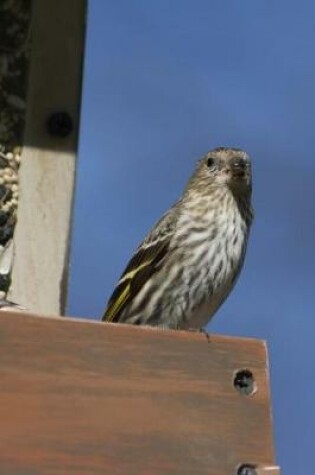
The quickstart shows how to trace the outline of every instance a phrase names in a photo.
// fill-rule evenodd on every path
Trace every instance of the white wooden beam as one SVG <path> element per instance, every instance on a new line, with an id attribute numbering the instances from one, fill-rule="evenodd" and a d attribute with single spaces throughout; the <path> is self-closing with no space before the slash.
<path id="1" fill-rule="evenodd" d="M 17 224 L 14 236 L 15 248 L 10 299 L 25 306 L 31 311 L 41 312 L 45 314 L 63 314 L 66 301 L 71 217 L 74 189 L 81 89 L 81 82 L 85 29 L 86 0 L 33 0 L 32 5 L 31 51 L 28 87 L 26 122 L 23 152 L 19 171 L 20 193 Z"/>

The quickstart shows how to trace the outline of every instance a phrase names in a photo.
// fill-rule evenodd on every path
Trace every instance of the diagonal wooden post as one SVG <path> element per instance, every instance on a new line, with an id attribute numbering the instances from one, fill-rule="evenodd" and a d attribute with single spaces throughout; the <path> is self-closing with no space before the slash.
<path id="1" fill-rule="evenodd" d="M 58 315 L 63 314 L 66 302 L 71 215 L 73 201 L 78 134 L 85 24 L 86 0 L 32 0 L 30 66 L 28 85 L 26 121 L 23 151 L 19 173 L 20 193 L 17 224 L 14 237 L 15 245 L 15 253 L 12 276 L 12 285 L 9 297 L 33 311 Z"/>

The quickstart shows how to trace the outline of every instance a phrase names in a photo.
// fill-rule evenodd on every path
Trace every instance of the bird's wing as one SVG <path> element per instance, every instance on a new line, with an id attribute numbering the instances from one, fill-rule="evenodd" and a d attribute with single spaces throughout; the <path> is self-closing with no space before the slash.
<path id="1" fill-rule="evenodd" d="M 113 322 L 117 322 L 122 312 L 126 307 L 138 293 L 151 276 L 159 269 L 163 259 L 168 252 L 171 239 L 173 235 L 177 219 L 177 208 L 176 205 L 168 211 L 153 228 L 143 242 L 138 248 L 129 262 L 118 283 L 109 301 L 103 317 L 103 321 Z"/>

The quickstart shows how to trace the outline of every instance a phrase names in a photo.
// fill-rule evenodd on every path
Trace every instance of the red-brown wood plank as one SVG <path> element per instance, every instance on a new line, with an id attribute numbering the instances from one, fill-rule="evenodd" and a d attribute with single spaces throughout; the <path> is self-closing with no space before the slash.
<path id="1" fill-rule="evenodd" d="M 274 459 L 265 343 L 260 341 L 211 335 L 209 343 L 203 334 L 160 330 L 77 320 L 40 317 L 22 313 L 0 312 L 0 473 L 13 475 L 72 474 L 96 475 L 100 474 L 131 475 L 212 475 L 235 474 L 240 464 L 274 465 Z M 256 392 L 249 396 L 240 394 L 233 385 L 234 374 L 242 368 L 253 372 L 257 386 Z"/>

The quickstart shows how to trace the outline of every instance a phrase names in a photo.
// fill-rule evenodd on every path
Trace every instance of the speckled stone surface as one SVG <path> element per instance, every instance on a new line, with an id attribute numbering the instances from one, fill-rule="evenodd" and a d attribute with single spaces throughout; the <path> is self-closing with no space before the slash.
<path id="1" fill-rule="evenodd" d="M 16 219 L 19 191 L 18 171 L 21 158 L 25 120 L 27 83 L 30 47 L 31 0 L 5 0 L 0 3 L 0 297 L 6 293 L 10 284 L 10 272 L 12 264 L 13 250 L 12 241 Z M 12 263 L 9 263 L 8 250 L 12 248 L 10 253 Z"/>

